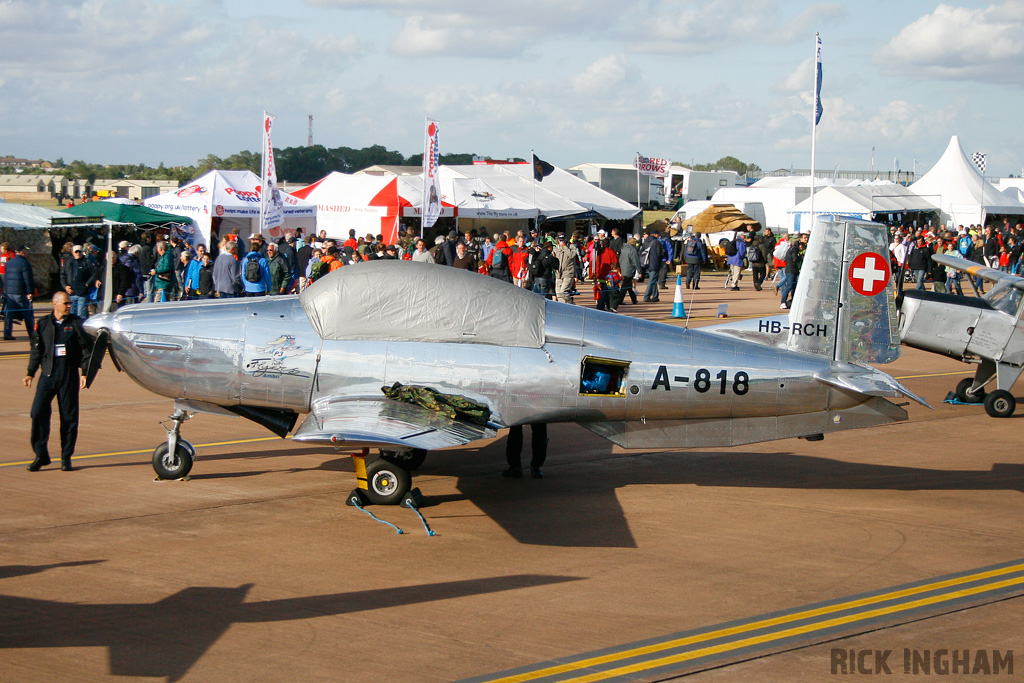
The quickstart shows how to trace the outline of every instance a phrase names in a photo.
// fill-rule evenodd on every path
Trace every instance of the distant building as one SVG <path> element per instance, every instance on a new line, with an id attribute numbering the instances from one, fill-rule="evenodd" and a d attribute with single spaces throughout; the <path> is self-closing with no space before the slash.
<path id="1" fill-rule="evenodd" d="M 93 185 L 91 193 L 102 198 L 113 197 L 130 199 L 134 201 L 141 201 L 151 197 L 177 189 L 179 184 L 173 180 L 140 180 L 118 179 L 97 179 Z"/>
<path id="2" fill-rule="evenodd" d="M 64 176 L 56 175 L 0 174 L 0 197 L 9 201 L 31 202 L 50 199 L 67 194 L 68 181 Z"/>
<path id="3" fill-rule="evenodd" d="M 9 156 L 0 157 L 0 167 L 9 167 L 17 169 L 39 168 L 44 169 L 52 169 L 56 166 L 51 162 L 40 159 L 32 160 L 21 158 L 17 158 Z"/>

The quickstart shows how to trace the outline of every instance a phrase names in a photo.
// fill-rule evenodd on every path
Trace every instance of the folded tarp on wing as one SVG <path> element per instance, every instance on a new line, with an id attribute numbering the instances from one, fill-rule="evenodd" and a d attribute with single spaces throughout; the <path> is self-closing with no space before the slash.
<path id="1" fill-rule="evenodd" d="M 538 295 L 494 278 L 463 270 L 428 263 L 381 260 L 346 266 L 322 278 L 301 293 L 300 300 L 308 318 L 321 338 L 335 340 L 371 339 L 376 340 L 489 344 L 540 349 L 544 341 L 545 300 Z"/>

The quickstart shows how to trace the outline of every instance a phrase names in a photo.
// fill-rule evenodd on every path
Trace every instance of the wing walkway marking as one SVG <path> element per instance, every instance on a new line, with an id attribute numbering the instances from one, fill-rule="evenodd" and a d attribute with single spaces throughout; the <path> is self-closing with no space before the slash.
<path id="1" fill-rule="evenodd" d="M 530 681 L 587 683 L 595 681 L 627 681 L 646 680 L 692 672 L 759 657 L 774 651 L 786 650 L 903 624 L 926 617 L 1024 595 L 1024 558 L 1014 561 L 835 600 L 679 633 L 468 679 L 460 683 L 519 683 Z"/>
<path id="2" fill-rule="evenodd" d="M 280 437 L 272 436 L 238 440 L 215 442 L 200 444 L 194 444 L 194 448 L 203 448 L 242 444 L 255 443 L 267 441 L 279 441 Z M 151 454 L 154 449 L 142 449 L 135 450 L 111 452 L 85 455 L 74 455 L 71 460 L 75 461 L 87 459 L 139 454 L 147 453 Z M 32 460 L 23 460 L 23 461 L 0 463 L 0 468 L 31 464 Z"/>

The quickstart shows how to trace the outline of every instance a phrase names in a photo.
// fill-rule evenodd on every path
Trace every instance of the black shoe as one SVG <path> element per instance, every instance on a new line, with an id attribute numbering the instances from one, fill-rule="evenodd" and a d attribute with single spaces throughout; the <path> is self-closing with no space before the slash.
<path id="1" fill-rule="evenodd" d="M 531 478 L 536 479 L 543 479 L 543 474 L 541 468 L 537 467 L 533 467 L 531 466 L 530 470 L 530 474 Z"/>
<path id="2" fill-rule="evenodd" d="M 62 460 L 61 469 L 63 471 L 73 471 L 73 468 L 70 459 L 66 460 Z"/>
<path id="3" fill-rule="evenodd" d="M 758 291 L 762 291 L 762 287 L 759 285 L 754 285 L 755 290 Z"/>
<path id="4" fill-rule="evenodd" d="M 695 285 L 693 288 L 694 290 L 698 290 L 700 289 L 699 285 Z"/>
<path id="5" fill-rule="evenodd" d="M 686 283 L 686 289 L 690 289 L 691 288 L 691 284 L 690 283 Z"/>
<path id="6" fill-rule="evenodd" d="M 17 339 L 13 336 L 4 336 L 3 339 L 6 340 L 15 340 Z"/>
<path id="7" fill-rule="evenodd" d="M 740 291 L 740 288 L 737 286 L 731 288 L 731 291 Z"/>
<path id="8" fill-rule="evenodd" d="M 34 472 L 39 470 L 43 467 L 48 465 L 51 463 L 51 459 L 47 456 L 48 457 L 41 457 L 37 456 L 33 462 L 27 466 L 28 471 Z"/>
<path id="9" fill-rule="evenodd" d="M 523 475 L 522 469 L 518 468 L 508 468 L 502 471 L 502 477 L 508 478 L 521 479 Z"/>

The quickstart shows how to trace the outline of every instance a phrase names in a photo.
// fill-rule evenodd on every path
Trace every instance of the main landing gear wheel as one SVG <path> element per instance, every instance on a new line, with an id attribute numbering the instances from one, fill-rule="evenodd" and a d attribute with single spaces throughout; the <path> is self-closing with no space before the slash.
<path id="1" fill-rule="evenodd" d="M 401 503 L 402 499 L 411 489 L 411 477 L 408 470 L 382 458 L 378 458 L 366 464 L 367 484 L 366 495 L 370 502 L 379 505 L 397 505 Z"/>
<path id="2" fill-rule="evenodd" d="M 985 399 L 985 390 L 982 388 L 973 393 L 968 393 L 974 382 L 972 378 L 965 378 L 958 383 L 955 390 L 955 394 L 958 400 L 965 403 L 982 403 Z"/>
<path id="3" fill-rule="evenodd" d="M 1015 409 L 1015 398 L 1008 391 L 1002 390 L 996 390 L 987 396 L 984 401 L 985 409 L 989 416 L 994 417 L 1008 417 L 1012 415 Z"/>
<path id="4" fill-rule="evenodd" d="M 152 460 L 153 468 L 160 479 L 171 480 L 184 478 L 190 471 L 193 465 L 193 458 L 192 453 L 187 442 L 179 440 L 175 448 L 175 453 L 171 456 L 167 442 L 163 443 L 155 449 Z"/>
<path id="5" fill-rule="evenodd" d="M 410 472 L 418 470 L 423 464 L 427 455 L 426 449 L 412 449 L 407 451 L 400 451 L 380 450 L 380 457 L 389 462 Z"/>

